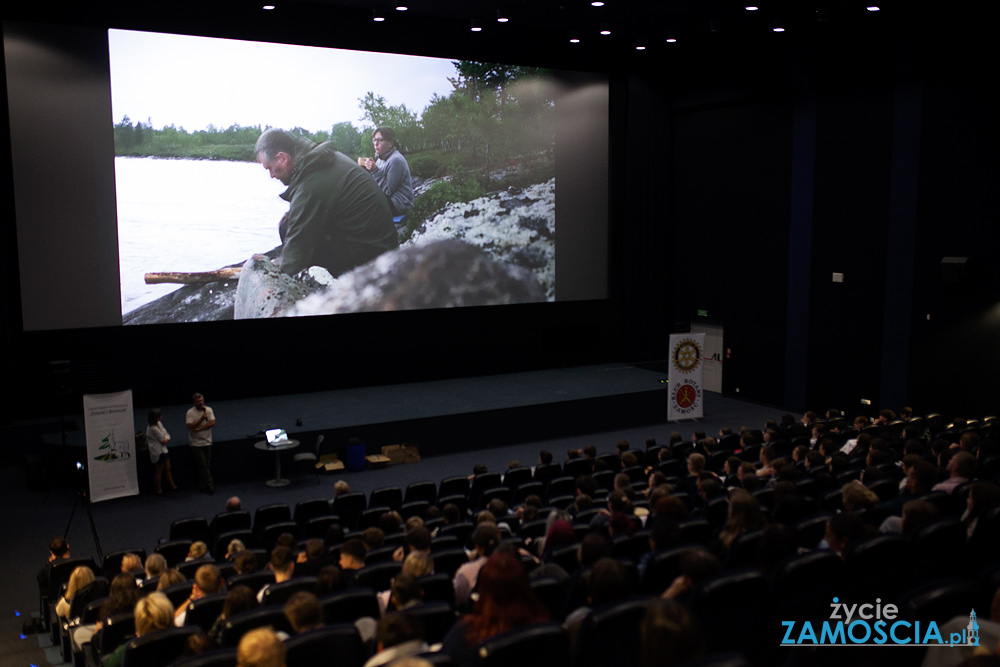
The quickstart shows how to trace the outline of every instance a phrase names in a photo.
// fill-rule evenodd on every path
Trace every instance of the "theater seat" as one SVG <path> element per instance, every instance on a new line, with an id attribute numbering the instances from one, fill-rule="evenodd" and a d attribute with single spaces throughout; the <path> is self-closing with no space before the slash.
<path id="1" fill-rule="evenodd" d="M 417 619 L 423 628 L 423 637 L 428 644 L 434 644 L 442 641 L 457 619 L 457 615 L 451 602 L 436 600 L 434 601 L 426 601 L 406 608 L 405 613 Z"/>
<path id="2" fill-rule="evenodd" d="M 570 667 L 570 649 L 568 636 L 565 630 L 557 623 L 540 623 L 517 628 L 501 633 L 482 642 L 475 650 L 479 664 L 483 667 L 509 667 L 515 665 L 519 667 Z M 615 662 L 607 664 L 628 664 Z"/>
<path id="3" fill-rule="evenodd" d="M 195 599 L 188 607 L 185 617 L 185 627 L 196 627 L 203 631 L 208 632 L 222 612 L 223 606 L 228 593 L 222 592 Z"/>
<path id="4" fill-rule="evenodd" d="M 265 591 L 263 597 L 262 604 L 267 605 L 284 605 L 291 596 L 299 592 L 307 592 L 315 594 L 318 589 L 318 581 L 316 577 L 310 576 L 304 577 L 295 577 L 287 581 L 271 584 Z"/>
<path id="5" fill-rule="evenodd" d="M 774 601 L 776 617 L 783 620 L 798 619 L 810 619 L 828 617 L 830 612 L 829 601 L 841 591 L 843 576 L 843 561 L 835 552 L 828 550 L 818 550 L 807 553 L 795 555 L 781 561 L 774 569 L 771 575 L 771 596 Z"/>
<path id="6" fill-rule="evenodd" d="M 899 618 L 926 623 L 933 621 L 942 624 L 955 616 L 968 615 L 975 603 L 976 589 L 972 583 L 963 579 L 952 578 L 937 580 L 909 589 L 898 598 Z M 989 610 L 983 610 L 984 618 Z"/>
<path id="7" fill-rule="evenodd" d="M 314 498 L 301 501 L 296 504 L 292 520 L 299 526 L 299 531 L 304 528 L 309 520 L 316 517 L 329 515 L 331 512 L 330 504 L 328 500 L 324 498 Z"/>
<path id="8" fill-rule="evenodd" d="M 174 627 L 154 631 L 131 640 L 125 650 L 123 660 L 123 667 L 166 667 L 178 659 L 184 651 L 188 638 L 200 631 L 198 627 Z"/>
<path id="9" fill-rule="evenodd" d="M 426 501 L 432 505 L 437 499 L 437 487 L 435 483 L 431 481 L 420 481 L 408 484 L 405 491 L 404 498 L 404 503 L 420 501 Z"/>
<path id="10" fill-rule="evenodd" d="M 328 595 L 319 600 L 323 611 L 324 622 L 328 624 L 339 623 L 352 623 L 358 619 L 364 617 L 379 618 L 380 612 L 374 589 L 359 586 Z"/>
<path id="11" fill-rule="evenodd" d="M 225 647 L 236 647 L 245 633 L 256 628 L 270 626 L 276 630 L 291 633 L 291 627 L 281 607 L 262 607 L 257 609 L 249 610 L 232 616 L 225 621 L 219 640 L 220 644 Z"/>
<path id="12" fill-rule="evenodd" d="M 910 579 L 912 551 L 907 540 L 898 535 L 885 534 L 856 540 L 847 546 L 844 551 L 845 575 L 847 590 L 845 597 L 847 602 L 866 602 L 879 598 L 886 600 L 895 599 L 905 588 Z"/>
<path id="13" fill-rule="evenodd" d="M 255 542 L 259 544 L 262 533 L 265 528 L 270 525 L 291 521 L 291 512 L 289 506 L 284 503 L 267 505 L 257 508 L 254 514 L 253 525 L 253 530 L 255 537 Z"/>
<path id="14" fill-rule="evenodd" d="M 781 625 L 772 620 L 769 601 L 769 588 L 767 580 L 754 569 L 747 569 L 733 572 L 726 572 L 702 583 L 695 591 L 692 606 L 695 616 L 700 619 L 711 619 L 703 628 L 706 644 L 714 650 L 727 651 L 755 651 L 756 663 L 769 664 L 761 651 L 766 647 L 776 647 L 781 637 L 776 634 Z"/>
<path id="15" fill-rule="evenodd" d="M 650 598 L 646 596 L 635 596 L 624 600 L 597 607 L 583 620 L 576 637 L 576 642 L 573 648 L 573 664 L 577 667 L 606 667 L 610 665 L 640 665 L 640 625 Z"/>
<path id="16" fill-rule="evenodd" d="M 403 502 L 403 493 L 401 487 L 382 487 L 372 491 L 369 497 L 368 507 L 386 507 L 392 510 L 398 510 Z"/>
<path id="17" fill-rule="evenodd" d="M 202 541 L 208 543 L 210 536 L 209 527 L 205 518 L 201 517 L 192 517 L 172 521 L 169 532 L 169 541 L 175 541 L 179 540 Z"/>
<path id="18" fill-rule="evenodd" d="M 372 588 L 377 591 L 387 590 L 391 587 L 392 579 L 401 571 L 402 563 L 390 560 L 389 561 L 377 562 L 366 566 L 358 570 L 355 575 L 354 581 L 354 585 Z"/>
<path id="19" fill-rule="evenodd" d="M 236 652 L 236 648 L 223 648 L 183 658 L 173 663 L 172 667 L 237 667 Z"/>
<path id="20" fill-rule="evenodd" d="M 337 665 L 337 667 L 362 667 L 368 656 L 357 629 L 353 624 L 339 623 L 307 631 L 288 638 L 286 642 L 286 667 L 318 667 L 322 665 Z"/>
<path id="21" fill-rule="evenodd" d="M 260 590 L 264 585 L 271 584 L 275 581 L 273 572 L 265 570 L 232 576 L 227 581 L 227 586 L 230 590 L 235 587 L 241 585 L 246 586 L 255 592 Z"/>
<path id="22" fill-rule="evenodd" d="M 162 555 L 167 562 L 168 567 L 174 567 L 178 564 L 183 562 L 190 550 L 192 540 L 188 539 L 182 539 L 178 540 L 172 540 L 159 545 L 155 548 L 154 552 Z"/>
<path id="23" fill-rule="evenodd" d="M 452 576 L 442 572 L 438 572 L 418 578 L 422 591 L 424 602 L 437 601 L 441 601 L 449 604 L 453 604 L 455 600 L 454 593 L 454 589 Z"/>

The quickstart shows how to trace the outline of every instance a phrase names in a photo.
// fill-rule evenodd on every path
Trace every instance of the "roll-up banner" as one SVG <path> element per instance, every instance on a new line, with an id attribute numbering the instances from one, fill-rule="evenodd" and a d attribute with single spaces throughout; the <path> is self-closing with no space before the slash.
<path id="1" fill-rule="evenodd" d="M 132 392 L 127 390 L 121 392 L 83 396 L 84 414 L 87 449 L 87 466 L 89 478 L 91 500 L 95 502 L 139 493 L 136 467 L 135 430 L 133 411 Z"/>
<path id="2" fill-rule="evenodd" d="M 669 405 L 668 410 L 668 421 L 699 418 L 703 417 L 703 367 L 705 334 L 671 334 L 669 341 L 671 354 L 668 378 Z"/>

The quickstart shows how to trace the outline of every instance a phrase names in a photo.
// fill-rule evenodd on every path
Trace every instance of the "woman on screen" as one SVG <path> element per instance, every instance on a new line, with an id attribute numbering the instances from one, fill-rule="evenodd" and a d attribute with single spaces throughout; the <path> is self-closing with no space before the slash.
<path id="1" fill-rule="evenodd" d="M 409 165 L 398 149 L 395 131 L 388 127 L 378 127 L 373 134 L 373 144 L 377 156 L 375 160 L 368 158 L 363 166 L 371 172 L 376 182 L 388 198 L 394 217 L 404 216 L 414 202 L 414 198 Z"/>
<path id="2" fill-rule="evenodd" d="M 176 491 L 177 487 L 172 476 L 172 471 L 166 444 L 170 439 L 170 435 L 162 424 L 162 409 L 154 408 L 148 413 L 146 435 L 147 443 L 151 460 L 155 467 L 154 476 L 154 483 L 157 495 L 162 495 L 162 477 L 166 472 L 166 480 L 172 490 Z"/>

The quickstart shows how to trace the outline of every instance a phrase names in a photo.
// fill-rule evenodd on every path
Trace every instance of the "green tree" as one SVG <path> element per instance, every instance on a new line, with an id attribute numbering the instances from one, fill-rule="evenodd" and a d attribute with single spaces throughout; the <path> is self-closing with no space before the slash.
<path id="1" fill-rule="evenodd" d="M 335 124 L 331 129 L 330 136 L 331 145 L 337 150 L 351 157 L 356 158 L 362 154 L 362 133 L 353 126 L 352 123 L 346 121 Z"/>
<path id="2" fill-rule="evenodd" d="M 114 126 L 114 135 L 116 154 L 126 154 L 134 148 L 135 143 L 134 128 L 128 115 L 124 115 L 123 120 Z"/>
<path id="3" fill-rule="evenodd" d="M 405 104 L 394 106 L 387 105 L 385 98 L 381 95 L 377 96 L 369 90 L 364 97 L 359 99 L 359 106 L 362 111 L 361 121 L 369 121 L 375 126 L 366 132 L 369 143 L 374 127 L 384 126 L 393 128 L 397 135 L 397 141 L 402 151 L 407 152 L 418 143 L 421 133 L 419 127 L 416 113 L 408 109 Z"/>

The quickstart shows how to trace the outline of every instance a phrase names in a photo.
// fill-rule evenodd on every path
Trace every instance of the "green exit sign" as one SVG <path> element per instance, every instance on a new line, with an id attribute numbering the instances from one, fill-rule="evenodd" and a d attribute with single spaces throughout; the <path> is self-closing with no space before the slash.
<path id="1" fill-rule="evenodd" d="M 707 317 L 708 315 L 708 311 L 706 310 L 701 309 L 697 310 L 697 316 L 703 317 Z"/>

